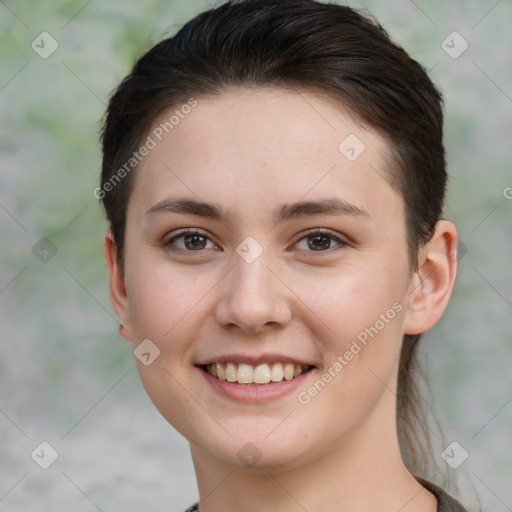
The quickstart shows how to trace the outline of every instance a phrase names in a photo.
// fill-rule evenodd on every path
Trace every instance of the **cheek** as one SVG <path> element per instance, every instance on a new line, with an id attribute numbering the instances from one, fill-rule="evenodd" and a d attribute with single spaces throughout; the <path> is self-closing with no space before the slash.
<path id="1" fill-rule="evenodd" d="M 382 393 L 385 385 L 393 387 L 402 340 L 402 327 L 404 314 L 403 291 L 406 286 L 406 260 L 403 267 L 381 271 L 382 265 L 358 267 L 354 265 L 338 273 L 307 281 L 309 285 L 299 289 L 298 295 L 305 298 L 315 316 L 322 321 L 313 323 L 318 327 L 315 336 L 320 342 L 319 348 L 322 352 L 323 367 L 320 377 L 329 382 L 324 387 L 321 383 L 316 387 L 322 390 L 322 397 L 318 402 L 319 407 L 328 407 L 334 401 L 353 411 L 366 410 Z M 321 393 L 311 388 L 304 397 L 304 403 Z M 323 394 L 325 388 L 330 390 Z"/>
<path id="2" fill-rule="evenodd" d="M 385 410 L 394 410 L 396 379 L 402 337 L 403 307 L 399 301 L 392 302 L 393 293 L 378 294 L 374 288 L 365 293 L 357 286 L 351 286 L 347 286 L 323 302 L 316 302 L 318 314 L 329 323 L 329 332 L 317 333 L 322 342 L 321 349 L 324 353 L 323 364 L 315 381 L 307 388 L 303 389 L 297 398 L 308 420 L 304 419 L 304 428 L 298 427 L 306 437 L 308 431 L 317 429 L 325 434 L 322 442 L 327 450 L 334 439 L 339 438 L 340 433 L 352 431 L 356 425 L 361 425 L 381 403 Z"/>
<path id="3" fill-rule="evenodd" d="M 134 337 L 137 343 L 149 338 L 160 350 L 157 358 L 148 367 L 137 359 L 137 366 L 142 383 L 148 395 L 161 414 L 180 432 L 187 433 L 190 426 L 204 420 L 197 410 L 198 405 L 191 395 L 183 390 L 188 388 L 190 368 L 190 352 L 202 324 L 201 320 L 206 314 L 207 301 L 202 300 L 213 286 L 215 281 L 212 276 L 205 279 L 182 272 L 174 272 L 167 266 L 151 263 L 144 266 L 140 260 L 132 273 L 129 287 L 130 301 L 130 315 Z"/>
<path id="4" fill-rule="evenodd" d="M 201 276 L 192 270 L 184 270 L 176 271 L 165 265 L 152 262 L 135 265 L 128 289 L 130 309 L 130 315 L 136 340 L 147 338 L 153 338 L 166 345 L 168 339 L 173 339 L 173 348 L 181 337 L 175 335 L 176 331 L 182 331 L 184 326 L 188 324 L 200 308 L 201 300 L 206 296 L 214 281 L 212 276 Z"/>
<path id="5" fill-rule="evenodd" d="M 362 333 L 360 338 L 364 339 L 365 329 L 375 326 L 381 331 L 394 329 L 395 333 L 400 330 L 403 292 L 406 287 L 406 280 L 401 269 L 390 269 L 381 272 L 382 267 L 376 261 L 374 265 L 364 265 L 341 268 L 339 272 L 333 271 L 311 278 L 305 277 L 297 278 L 293 287 L 299 298 L 307 305 L 320 321 L 316 323 L 319 327 L 318 335 L 322 339 L 334 340 L 331 345 L 342 350 L 346 342 L 355 339 Z"/>

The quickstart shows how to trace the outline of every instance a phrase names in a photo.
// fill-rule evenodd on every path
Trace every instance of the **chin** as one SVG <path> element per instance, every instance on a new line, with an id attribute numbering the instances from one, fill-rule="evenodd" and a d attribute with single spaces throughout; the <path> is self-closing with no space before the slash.
<path id="1" fill-rule="evenodd" d="M 282 419 L 271 418 L 257 422 L 253 419 L 238 421 L 233 420 L 224 424 L 233 437 L 223 433 L 219 439 L 219 428 L 209 433 L 203 431 L 196 434 L 201 447 L 212 456 L 228 465 L 257 472 L 265 472 L 269 471 L 278 472 L 291 469 L 304 463 L 306 459 L 315 457 L 307 454 L 313 448 L 304 444 L 304 435 L 300 434 L 298 426 L 287 420 L 290 424 L 278 434 L 276 427 Z M 292 431 L 295 435 L 289 435 Z"/>

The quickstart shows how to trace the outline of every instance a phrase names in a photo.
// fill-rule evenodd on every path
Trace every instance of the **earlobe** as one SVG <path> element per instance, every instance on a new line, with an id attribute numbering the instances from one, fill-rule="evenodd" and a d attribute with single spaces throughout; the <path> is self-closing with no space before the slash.
<path id="1" fill-rule="evenodd" d="M 407 311 L 404 326 L 404 334 L 416 334 L 424 332 L 431 328 L 442 316 L 452 292 L 457 268 L 457 244 L 458 238 L 455 226 L 449 221 L 442 220 L 437 223 L 432 239 L 420 249 L 418 260 L 418 267 L 411 280 L 407 300 Z"/>
<path id="2" fill-rule="evenodd" d="M 103 238 L 103 245 L 109 278 L 109 284 L 111 300 L 114 308 L 120 320 L 119 332 L 127 341 L 133 341 L 131 325 L 129 319 L 129 306 L 127 293 L 124 276 L 119 267 L 117 255 L 117 248 L 112 231 L 109 229 L 105 234 Z"/>

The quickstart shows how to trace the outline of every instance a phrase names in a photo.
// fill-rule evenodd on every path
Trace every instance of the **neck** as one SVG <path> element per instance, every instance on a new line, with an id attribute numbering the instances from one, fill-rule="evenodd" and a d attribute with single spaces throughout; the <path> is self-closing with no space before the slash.
<path id="1" fill-rule="evenodd" d="M 275 467 L 267 466 L 243 468 L 229 464 L 212 457 L 199 446 L 190 445 L 200 494 L 200 512 L 228 512 L 234 510 L 238 512 L 285 512 L 341 510 L 345 512 L 358 512 L 362 510 L 414 512 L 436 512 L 437 504 L 435 497 L 420 485 L 404 466 L 400 453 L 393 414 L 383 425 L 382 415 L 374 414 L 381 422 L 368 419 L 364 426 L 358 425 L 357 431 L 346 434 L 325 453 L 319 454 L 308 460 L 304 457 L 290 465 Z"/>

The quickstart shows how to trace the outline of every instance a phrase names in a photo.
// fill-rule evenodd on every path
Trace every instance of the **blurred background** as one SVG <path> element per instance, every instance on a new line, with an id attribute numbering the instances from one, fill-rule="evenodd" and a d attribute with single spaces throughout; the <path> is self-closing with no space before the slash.
<path id="1" fill-rule="evenodd" d="M 0 0 L 0 512 L 43 511 L 184 511 L 198 496 L 187 442 L 162 419 L 147 397 L 137 376 L 132 345 L 120 338 L 109 296 L 100 239 L 106 227 L 101 208 L 93 195 L 100 169 L 98 126 L 111 91 L 129 71 L 136 58 L 210 4 L 206 0 L 42 1 Z M 370 10 L 398 43 L 424 65 L 444 95 L 446 107 L 446 143 L 451 177 L 446 215 L 457 224 L 462 242 L 458 276 L 453 298 L 441 322 L 423 339 L 423 351 L 435 409 L 446 439 L 436 438 L 435 457 L 442 463 L 441 451 L 449 445 L 458 467 L 445 466 L 455 485 L 449 490 L 472 510 L 512 511 L 511 469 L 512 437 L 512 271 L 512 174 L 511 169 L 512 93 L 512 1 L 370 1 L 349 3 Z"/>

